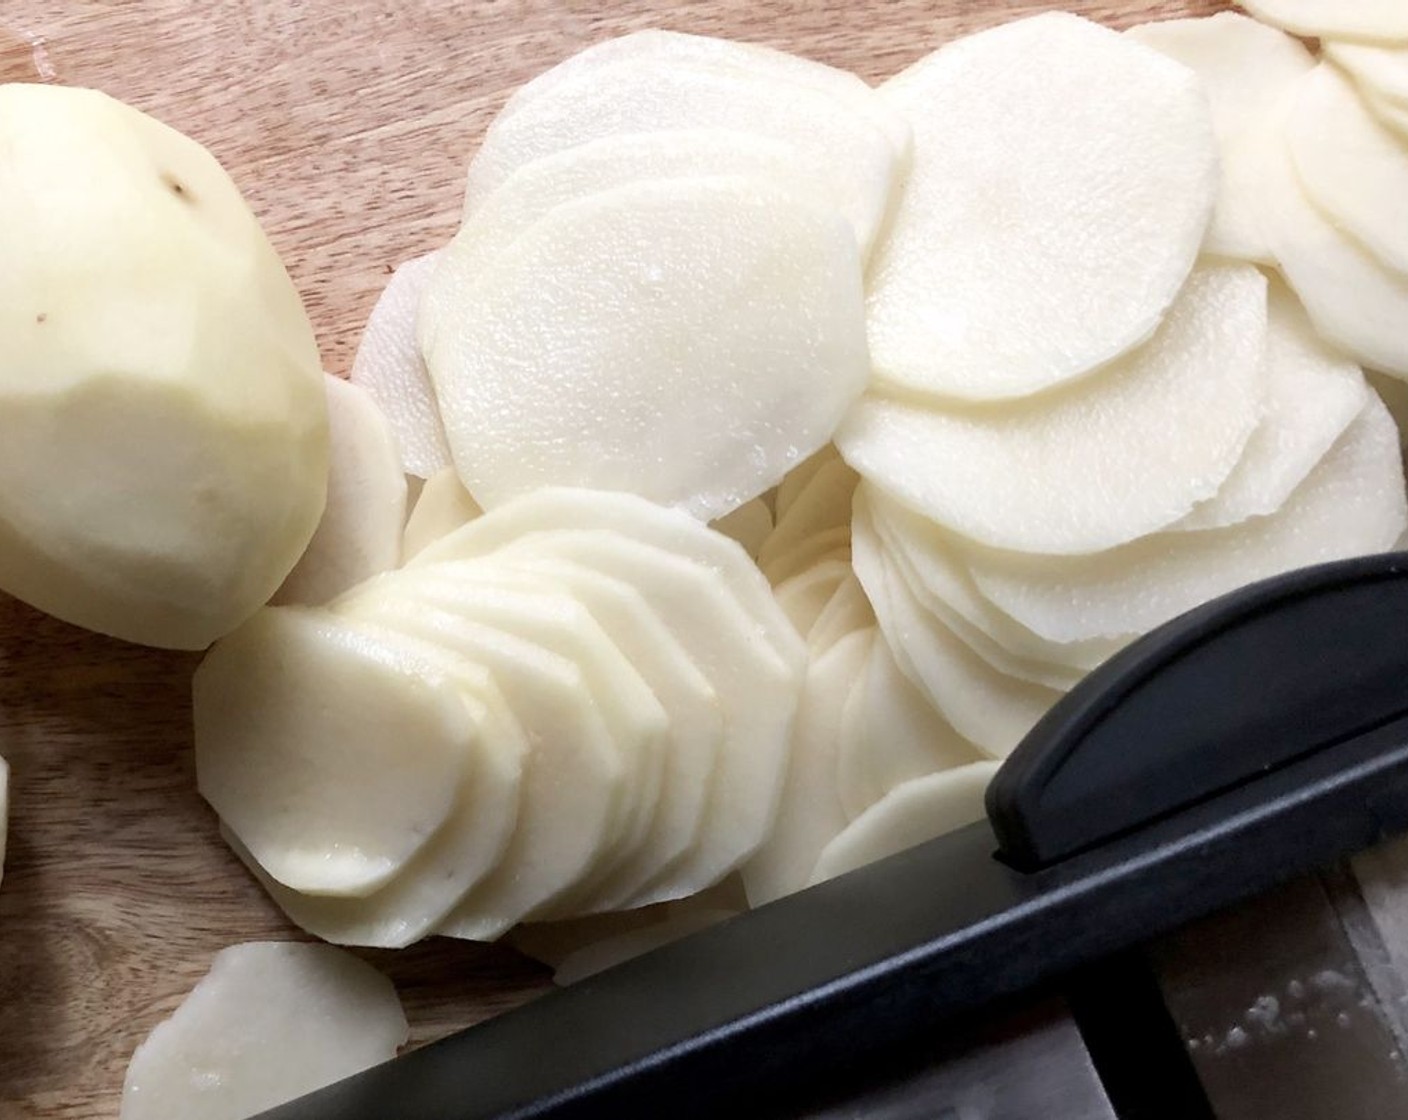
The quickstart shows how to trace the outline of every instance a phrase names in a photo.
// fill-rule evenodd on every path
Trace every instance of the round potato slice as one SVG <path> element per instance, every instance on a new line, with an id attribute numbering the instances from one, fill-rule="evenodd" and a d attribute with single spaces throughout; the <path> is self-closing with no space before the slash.
<path id="1" fill-rule="evenodd" d="M 868 658 L 844 707 L 838 731 L 838 792 L 848 817 L 854 820 L 900 784 L 940 771 L 982 760 L 982 755 L 957 733 L 903 674 L 884 640 L 873 641 Z"/>
<path id="2" fill-rule="evenodd" d="M 849 528 L 851 516 L 851 498 L 858 481 L 855 471 L 837 456 L 822 464 L 795 495 L 786 504 L 778 516 L 773 532 L 763 543 L 758 552 L 758 564 L 765 571 L 790 549 L 822 533 L 839 528 Z"/>
<path id="3" fill-rule="evenodd" d="M 1297 176 L 1311 201 L 1339 227 L 1354 238 L 1389 269 L 1408 275 L 1408 147 L 1373 116 L 1363 103 L 1351 81 L 1337 67 L 1322 63 L 1299 83 L 1286 119 L 1286 135 Z"/>
<path id="4" fill-rule="evenodd" d="M 366 898 L 317 897 L 290 890 L 269 876 L 226 826 L 224 836 L 283 912 L 301 928 L 332 944 L 401 949 L 430 934 L 463 897 L 498 865 L 517 824 L 520 783 L 530 744 L 497 685 L 483 666 L 447 652 L 443 647 L 394 630 L 358 624 L 343 616 L 340 624 L 437 667 L 458 686 L 480 731 L 474 765 L 465 772 L 448 821 L 390 882 Z"/>
<path id="5" fill-rule="evenodd" d="M 808 885 L 818 883 L 867 865 L 982 819 L 985 814 L 984 801 L 985 791 L 999 764 L 988 760 L 920 778 L 897 787 L 848 826 L 821 853 Z"/>
<path id="6" fill-rule="evenodd" d="M 1408 104 L 1388 97 L 1375 90 L 1363 89 L 1362 93 L 1366 105 L 1378 120 L 1403 141 L 1408 141 Z"/>
<path id="7" fill-rule="evenodd" d="M 1031 400 L 942 411 L 904 400 L 868 395 L 851 411 L 835 439 L 843 454 L 862 476 L 954 533 L 996 547 L 1054 554 L 1086 553 L 1112 547 L 1172 523 L 1215 494 L 1236 464 L 1260 417 L 1265 381 L 1262 362 L 1266 332 L 1266 281 L 1252 265 L 1208 263 L 1199 264 L 1153 339 L 1091 378 Z"/>
<path id="8" fill-rule="evenodd" d="M 194 676 L 195 763 L 200 792 L 266 871 L 282 884 L 305 893 L 363 896 L 388 883 L 425 846 L 448 819 L 479 732 L 454 682 L 435 666 L 342 625 L 330 614 L 295 608 L 267 608 L 213 648 Z"/>
<path id="9" fill-rule="evenodd" d="M 1408 11 L 1399 0 L 1242 0 L 1242 6 L 1262 21 L 1302 36 L 1394 43 L 1408 40 Z"/>
<path id="10" fill-rule="evenodd" d="M 779 481 L 793 461 L 824 443 L 868 379 L 860 269 L 852 240 L 835 215 L 810 208 L 761 180 L 726 178 L 667 180 L 618 188 L 555 208 L 453 297 L 436 297 L 454 313 L 427 342 L 426 354 L 460 477 L 485 509 L 545 486 L 574 485 L 636 493 L 708 520 L 724 515 Z"/>
<path id="11" fill-rule="evenodd" d="M 1140 344 L 1153 333 L 1192 268 L 1212 211 L 1218 180 L 1216 145 L 1207 102 L 1197 78 L 1185 68 L 1108 29 L 1071 15 L 1048 14 L 1014 22 L 947 44 L 886 83 L 880 93 L 914 128 L 913 169 L 883 244 L 877 247 L 868 277 L 870 346 L 880 381 L 948 398 L 991 400 L 1024 396 L 1082 376 Z"/>
<path id="12" fill-rule="evenodd" d="M 1217 493 L 1171 527 L 1186 529 L 1218 528 L 1278 510 L 1366 405 L 1371 394 L 1360 367 L 1320 340 L 1298 300 L 1283 283 L 1273 277 L 1269 289 L 1266 365 L 1267 396 L 1265 413 L 1244 449 L 1242 457 Z"/>
<path id="13" fill-rule="evenodd" d="M 803 888 L 823 847 L 846 826 L 848 820 L 837 787 L 838 730 L 844 703 L 864 663 L 875 634 L 869 630 L 850 634 L 810 664 L 804 684 L 791 746 L 791 761 L 781 795 L 776 821 L 768 838 L 743 867 L 742 875 L 750 906 L 759 906 Z"/>
<path id="14" fill-rule="evenodd" d="M 817 617 L 807 636 L 810 656 L 814 660 L 826 652 L 845 637 L 859 630 L 872 628 L 875 624 L 875 615 L 862 587 L 852 571 L 848 571 L 846 577 L 840 582 L 832 596 Z"/>
<path id="15" fill-rule="evenodd" d="M 209 971 L 171 1016 L 156 1026 L 133 1054 L 124 1083 L 120 1120 L 243 1120 L 393 1058 L 409 1036 L 408 1023 L 392 984 L 372 967 L 344 951 L 316 944 L 260 942 L 232 946 L 216 954 Z"/>
<path id="16" fill-rule="evenodd" d="M 833 598 L 837 590 L 853 571 L 848 555 L 844 558 L 826 558 L 777 584 L 774 591 L 778 605 L 800 635 L 807 637 Z"/>
<path id="17" fill-rule="evenodd" d="M 1322 53 L 1352 77 L 1357 85 L 1383 99 L 1402 103 L 1408 111 L 1408 45 L 1376 46 L 1328 39 L 1321 43 Z"/>
<path id="18" fill-rule="evenodd" d="M 819 564 L 831 559 L 845 559 L 849 557 L 850 529 L 848 525 L 826 530 L 797 542 L 790 547 L 778 553 L 762 570 L 770 582 L 777 585 Z"/>
<path id="19" fill-rule="evenodd" d="M 858 112 L 826 92 L 791 82 L 779 82 L 741 68 L 722 68 L 685 62 L 663 65 L 651 59 L 624 59 L 581 72 L 556 83 L 550 93 L 513 104 L 495 120 L 468 169 L 464 212 L 470 216 L 518 169 L 537 159 L 599 138 L 630 133 L 719 128 L 752 134 L 792 146 L 797 170 L 821 183 L 831 205 L 844 215 L 860 257 L 866 256 L 886 216 L 904 159 L 874 115 Z"/>
<path id="20" fill-rule="evenodd" d="M 374 307 L 363 332 L 348 379 L 365 390 L 382 409 L 393 432 L 405 474 L 426 479 L 451 462 L 433 387 L 415 335 L 422 298 L 442 254 L 437 250 L 406 262 L 395 270 Z"/>
<path id="21" fill-rule="evenodd" d="M 460 481 L 453 467 L 446 467 L 427 478 L 406 522 L 402 538 L 403 563 L 408 561 L 430 544 L 479 516 L 482 511 Z"/>
<path id="22" fill-rule="evenodd" d="M 1397 428 L 1380 401 L 1372 396 L 1361 413 L 1278 512 L 1217 530 L 1157 534 L 1105 553 L 1077 558 L 1026 557 L 1010 553 L 972 553 L 970 571 L 984 595 L 1028 627 L 1056 642 L 1098 637 L 1131 638 L 1236 587 L 1295 568 L 1390 549 L 1408 522 Z"/>
<path id="23" fill-rule="evenodd" d="M 1126 35 L 1191 68 L 1203 81 L 1210 101 L 1221 166 L 1221 183 L 1213 216 L 1202 247 L 1205 252 L 1235 259 L 1272 263 L 1273 259 L 1261 225 L 1260 185 L 1269 143 L 1275 143 L 1273 123 L 1278 105 L 1300 79 L 1314 67 L 1316 61 L 1302 43 L 1285 33 L 1233 12 L 1221 12 L 1209 17 L 1170 20 L 1134 26 Z"/>

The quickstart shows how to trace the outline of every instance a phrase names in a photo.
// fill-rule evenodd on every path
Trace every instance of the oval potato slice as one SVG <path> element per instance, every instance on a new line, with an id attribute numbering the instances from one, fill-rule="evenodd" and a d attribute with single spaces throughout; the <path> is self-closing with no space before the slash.
<path id="1" fill-rule="evenodd" d="M 1333 38 L 1372 42 L 1401 42 L 1408 39 L 1408 11 L 1399 0 L 1241 0 L 1242 6 L 1262 21 L 1302 36 Z"/>
<path id="2" fill-rule="evenodd" d="M 403 563 L 407 562 L 430 544 L 479 516 L 483 512 L 460 481 L 453 467 L 444 467 L 426 479 L 406 522 L 402 538 Z"/>
<path id="3" fill-rule="evenodd" d="M 1327 39 L 1321 43 L 1322 54 L 1350 75 L 1358 86 L 1384 100 L 1401 103 L 1408 112 L 1408 44 L 1377 46 Z"/>

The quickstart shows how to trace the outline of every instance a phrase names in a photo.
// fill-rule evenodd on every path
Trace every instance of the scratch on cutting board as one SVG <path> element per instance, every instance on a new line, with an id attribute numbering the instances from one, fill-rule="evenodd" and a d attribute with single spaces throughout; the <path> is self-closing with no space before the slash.
<path id="1" fill-rule="evenodd" d="M 58 79 L 58 73 L 47 50 L 47 40 L 45 36 L 25 29 L 13 29 L 0 27 L 0 35 L 14 38 L 29 47 L 35 71 L 40 80 L 50 83 Z"/>

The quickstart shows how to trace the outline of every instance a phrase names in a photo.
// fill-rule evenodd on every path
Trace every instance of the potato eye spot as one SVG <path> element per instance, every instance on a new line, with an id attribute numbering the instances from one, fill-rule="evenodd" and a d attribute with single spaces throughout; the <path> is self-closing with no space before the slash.
<path id="1" fill-rule="evenodd" d="M 161 181 L 174 195 L 188 202 L 194 202 L 194 196 L 187 186 L 175 175 L 170 172 L 162 172 Z"/>

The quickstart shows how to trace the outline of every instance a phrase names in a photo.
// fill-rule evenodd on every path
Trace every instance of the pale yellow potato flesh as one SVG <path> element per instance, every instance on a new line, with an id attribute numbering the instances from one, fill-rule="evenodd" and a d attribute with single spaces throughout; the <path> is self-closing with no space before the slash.
<path id="1" fill-rule="evenodd" d="M 1372 43 L 1401 43 L 1408 40 L 1408 9 L 1398 0 L 1242 0 L 1242 5 L 1253 15 L 1264 22 L 1302 36 L 1335 38 Z"/>
<path id="2" fill-rule="evenodd" d="M 453 467 L 445 467 L 427 478 L 406 522 L 402 538 L 401 550 L 404 563 L 416 556 L 430 544 L 479 516 L 483 512 L 460 481 Z"/>
<path id="3" fill-rule="evenodd" d="M 711 528 L 736 541 L 755 559 L 762 545 L 774 528 L 773 512 L 761 497 L 753 499 L 721 518 L 711 523 Z"/>
<path id="4" fill-rule="evenodd" d="M 849 554 L 843 557 L 827 557 L 777 584 L 773 591 L 778 605 L 800 635 L 806 637 L 852 570 Z"/>

